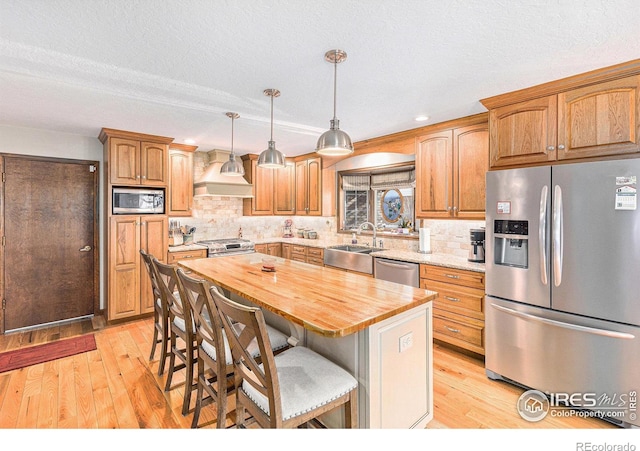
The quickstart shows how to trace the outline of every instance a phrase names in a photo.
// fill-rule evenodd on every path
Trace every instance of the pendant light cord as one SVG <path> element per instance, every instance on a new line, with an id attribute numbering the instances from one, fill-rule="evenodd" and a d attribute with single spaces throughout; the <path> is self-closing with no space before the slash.
<path id="1" fill-rule="evenodd" d="M 337 53 L 336 51 L 336 56 L 334 59 L 334 108 L 334 112 L 333 116 L 334 122 L 336 119 L 336 115 L 337 89 Z"/>
<path id="2" fill-rule="evenodd" d="M 235 117 L 231 116 L 232 122 L 232 129 L 231 146 L 231 154 L 234 155 L 234 123 Z"/>
<path id="3" fill-rule="evenodd" d="M 273 141 L 273 99 L 274 95 L 273 91 L 270 95 L 271 99 L 271 139 L 269 140 Z"/>

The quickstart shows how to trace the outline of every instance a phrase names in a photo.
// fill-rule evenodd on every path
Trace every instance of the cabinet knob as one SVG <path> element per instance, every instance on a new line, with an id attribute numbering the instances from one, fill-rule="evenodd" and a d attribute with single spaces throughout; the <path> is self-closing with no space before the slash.
<path id="1" fill-rule="evenodd" d="M 558 150 L 564 150 L 565 148 L 565 146 L 561 144 L 559 145 L 558 146 Z"/>
<path id="2" fill-rule="evenodd" d="M 147 178 L 144 174 L 141 178 L 144 180 Z"/>
<path id="3" fill-rule="evenodd" d="M 140 179 L 140 175 L 136 175 L 136 179 Z"/>
<path id="4" fill-rule="evenodd" d="M 551 145 L 549 146 L 547 146 L 546 150 L 549 151 L 554 151 L 555 149 L 555 147 Z"/>

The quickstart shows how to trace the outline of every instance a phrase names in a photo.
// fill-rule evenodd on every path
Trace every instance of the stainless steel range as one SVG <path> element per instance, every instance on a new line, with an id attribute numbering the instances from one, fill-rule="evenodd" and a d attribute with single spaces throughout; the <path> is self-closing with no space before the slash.
<path id="1" fill-rule="evenodd" d="M 196 244 L 206 246 L 208 250 L 207 255 L 209 258 L 214 257 L 219 257 L 232 255 L 254 253 L 255 251 L 255 243 L 247 239 L 231 238 L 229 239 L 222 239 L 198 241 Z"/>

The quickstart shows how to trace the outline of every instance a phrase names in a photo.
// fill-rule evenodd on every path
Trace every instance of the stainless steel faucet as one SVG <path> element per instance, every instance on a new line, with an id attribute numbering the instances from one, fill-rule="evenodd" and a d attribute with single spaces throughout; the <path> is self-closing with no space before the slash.
<path id="1" fill-rule="evenodd" d="M 377 232 L 376 228 L 374 224 L 370 222 L 363 222 L 359 227 L 359 229 L 362 229 L 363 227 L 368 225 L 371 226 L 373 233 L 372 247 L 376 248 L 376 240 Z"/>

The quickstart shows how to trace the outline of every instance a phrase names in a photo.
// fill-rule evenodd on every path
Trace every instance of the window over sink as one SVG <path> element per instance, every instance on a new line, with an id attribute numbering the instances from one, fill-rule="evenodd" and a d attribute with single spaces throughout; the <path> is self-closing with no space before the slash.
<path id="1" fill-rule="evenodd" d="M 376 225 L 379 232 L 401 233 L 406 234 L 412 232 L 415 221 L 415 169 L 413 165 L 385 169 L 350 171 L 339 172 L 339 231 L 347 232 L 354 230 L 364 222 L 370 222 Z"/>

